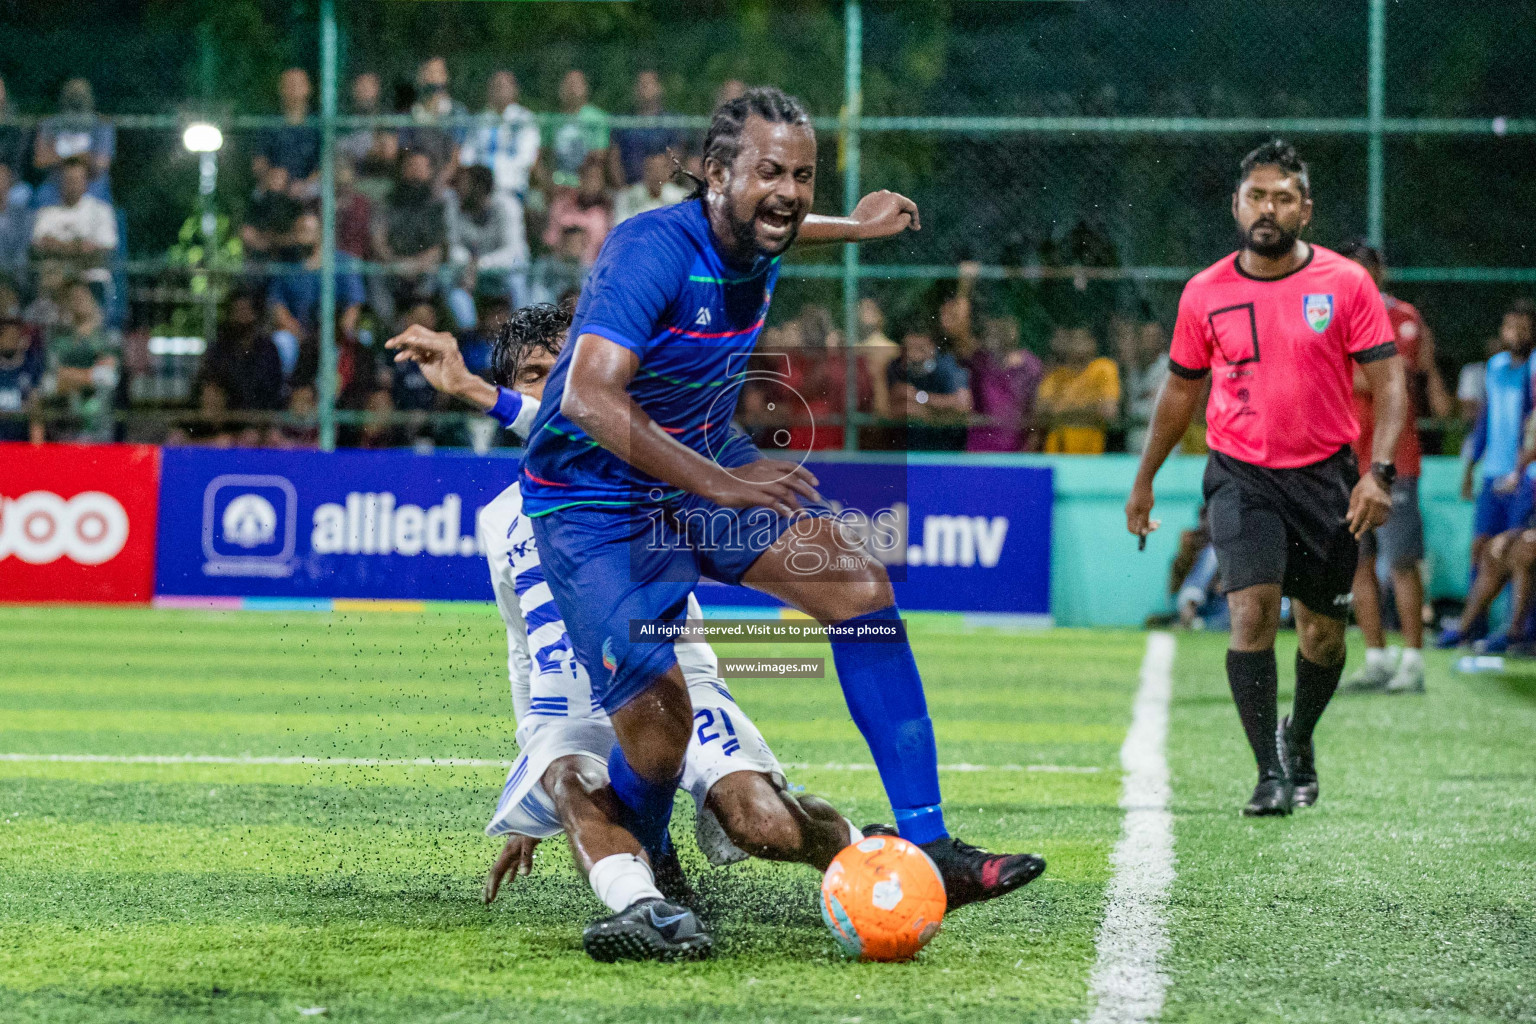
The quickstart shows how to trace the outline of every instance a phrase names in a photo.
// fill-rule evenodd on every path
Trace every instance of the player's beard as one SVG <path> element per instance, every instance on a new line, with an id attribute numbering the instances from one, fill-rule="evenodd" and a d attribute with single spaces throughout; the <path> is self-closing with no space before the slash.
<path id="1" fill-rule="evenodd" d="M 1258 220 L 1248 229 L 1243 238 L 1244 247 L 1262 257 L 1272 259 L 1280 257 L 1291 251 L 1299 237 L 1299 233 L 1286 230 L 1277 221 L 1266 217 Z M 1265 242 L 1257 241 L 1253 235 L 1254 230 L 1262 225 L 1270 227 L 1274 232 L 1273 240 Z"/>
<path id="2" fill-rule="evenodd" d="M 727 215 L 735 252 L 744 254 L 761 255 L 772 257 L 783 253 L 796 239 L 802 218 L 797 216 L 798 210 L 790 214 L 791 222 L 789 229 L 782 243 L 774 248 L 765 247 L 758 241 L 755 224 L 764 204 L 760 204 L 754 208 L 750 217 L 742 220 L 736 216 L 734 206 L 728 206 Z"/>

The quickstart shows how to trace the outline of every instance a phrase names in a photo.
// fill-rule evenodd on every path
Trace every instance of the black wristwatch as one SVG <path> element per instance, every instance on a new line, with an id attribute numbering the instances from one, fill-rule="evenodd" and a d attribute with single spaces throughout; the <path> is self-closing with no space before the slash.
<path id="1" fill-rule="evenodd" d="M 1397 475 L 1397 470 L 1395 464 L 1390 462 L 1372 462 L 1370 469 L 1371 473 L 1385 490 L 1390 490 L 1395 482 Z"/>

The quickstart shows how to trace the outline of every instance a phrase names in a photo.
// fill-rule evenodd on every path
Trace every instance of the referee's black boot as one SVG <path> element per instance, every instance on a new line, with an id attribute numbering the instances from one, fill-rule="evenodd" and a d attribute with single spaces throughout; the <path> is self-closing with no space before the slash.
<path id="1" fill-rule="evenodd" d="M 1291 813 L 1293 805 L 1293 796 L 1291 784 L 1283 774 L 1267 774 L 1261 776 L 1252 796 L 1241 812 L 1246 816 L 1285 816 Z"/>
<path id="2" fill-rule="evenodd" d="M 1276 740 L 1279 755 L 1283 767 L 1291 782 L 1294 807 L 1312 807 L 1317 801 L 1319 793 L 1318 779 L 1315 767 L 1313 746 L 1310 741 L 1303 743 L 1295 738 L 1291 717 L 1287 716 L 1278 724 Z"/>

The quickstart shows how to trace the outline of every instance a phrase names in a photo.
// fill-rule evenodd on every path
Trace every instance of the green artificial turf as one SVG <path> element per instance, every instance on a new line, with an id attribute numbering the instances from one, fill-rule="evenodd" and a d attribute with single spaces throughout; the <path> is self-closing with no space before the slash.
<path id="1" fill-rule="evenodd" d="M 296 1021 L 308 1018 L 354 1021 L 1042 1021 L 1086 1020 L 1088 977 L 1108 882 L 1108 854 L 1120 830 L 1118 761 L 1145 641 L 1141 633 L 965 631 L 955 619 L 916 617 L 912 631 L 946 765 L 944 780 L 948 817 L 958 833 L 981 844 L 1046 853 L 1050 872 L 1010 900 L 957 913 L 914 965 L 849 964 L 838 956 L 815 910 L 816 874 L 808 868 L 757 863 L 710 870 L 691 848 L 691 807 L 682 799 L 674 827 L 719 946 L 715 960 L 695 965 L 594 965 L 579 950 L 580 927 L 600 911 L 558 840 L 544 844 L 533 876 L 515 881 L 490 910 L 477 897 L 497 843 L 481 834 L 505 775 L 497 765 L 96 763 L 0 760 L 0 1021 Z M 1178 873 L 1169 906 L 1166 1022 L 1536 1022 L 1536 668 L 1475 677 L 1453 675 L 1449 656 L 1432 655 L 1425 697 L 1340 696 L 1318 730 L 1322 803 L 1287 820 L 1245 821 L 1236 813 L 1253 782 L 1251 761 L 1225 686 L 1222 637 L 1179 635 L 1169 742 Z M 89 608 L 0 608 L 0 754 L 510 760 L 513 748 L 502 631 L 491 609 L 471 606 L 411 614 L 217 613 Z M 859 823 L 890 814 L 831 680 L 738 681 L 733 688 L 800 785 L 828 797 Z M 738 646 L 722 653 L 826 656 L 807 646 Z M 1282 703 L 1288 706 L 1293 639 L 1281 642 Z"/>
<path id="2" fill-rule="evenodd" d="M 1432 654 L 1426 696 L 1338 695 L 1315 734 L 1322 799 L 1287 819 L 1244 820 L 1236 812 L 1254 785 L 1253 761 L 1241 732 L 1224 676 L 1224 636 L 1180 637 L 1169 746 L 1178 873 L 1172 896 L 1170 986 L 1165 1022 L 1354 1022 L 1461 1024 L 1536 1020 L 1536 669 L 1513 668 L 1510 676 L 1453 674 L 1450 655 Z M 1279 651 L 1282 714 L 1290 708 L 1295 635 L 1283 633 Z"/>
<path id="3" fill-rule="evenodd" d="M 717 941 L 718 957 L 698 965 L 596 965 L 579 950 L 580 927 L 602 910 L 572 867 L 562 840 L 544 844 L 533 876 L 515 882 L 489 910 L 477 898 L 497 843 L 480 833 L 503 783 L 502 767 L 0 762 L 0 1021 L 294 1021 L 323 1006 L 323 1019 L 357 1021 L 929 1021 L 1070 1021 L 1084 1016 L 1111 849 L 1120 828 L 1118 759 L 1145 642 L 1140 634 L 964 632 L 954 620 L 919 618 L 912 629 L 945 764 L 997 768 L 943 773 L 948 819 L 957 833 L 979 844 L 1044 852 L 1050 872 L 1011 900 L 958 912 L 914 965 L 851 964 L 839 958 L 816 913 L 816 873 L 804 867 L 754 863 L 716 871 L 680 842 Z M 0 609 L 0 754 L 180 755 L 510 759 L 514 755 L 502 628 L 488 606 L 404 614 L 227 613 L 52 607 Z M 829 798 L 859 823 L 890 817 L 879 787 L 862 744 L 830 680 L 740 681 L 733 690 L 787 764 L 791 781 Z M 826 655 L 825 649 L 739 645 L 725 654 Z M 691 809 L 681 800 L 674 831 L 691 836 Z M 1098 771 L 1027 771 L 1032 765 Z"/>

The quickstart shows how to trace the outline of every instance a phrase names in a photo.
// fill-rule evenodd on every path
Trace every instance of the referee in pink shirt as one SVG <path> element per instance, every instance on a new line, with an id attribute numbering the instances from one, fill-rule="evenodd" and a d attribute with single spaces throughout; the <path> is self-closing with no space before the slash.
<path id="1" fill-rule="evenodd" d="M 1349 259 L 1299 239 L 1313 213 L 1307 168 L 1290 145 L 1276 139 L 1246 155 L 1232 203 L 1243 247 L 1190 279 L 1182 295 L 1170 353 L 1171 373 L 1160 395 L 1126 512 L 1129 532 L 1142 537 L 1160 525 L 1149 517 L 1154 503 L 1153 478 L 1191 422 L 1207 373 L 1213 376 L 1207 415 L 1209 457 L 1203 487 L 1222 582 L 1233 622 L 1226 666 L 1230 687 L 1260 775 L 1244 815 L 1282 815 L 1315 802 L 1319 793 L 1312 746 L 1313 730 L 1341 680 L 1358 538 L 1387 520 L 1395 454 L 1407 407 L 1406 380 L 1382 298 L 1367 271 Z M 1293 712 L 1278 724 L 1275 643 L 1283 595 L 1292 598 L 1299 638 Z M 1375 398 L 1370 472 L 1361 477 L 1351 445 L 1361 433 L 1353 410 L 1353 363 L 1360 367 Z"/>

